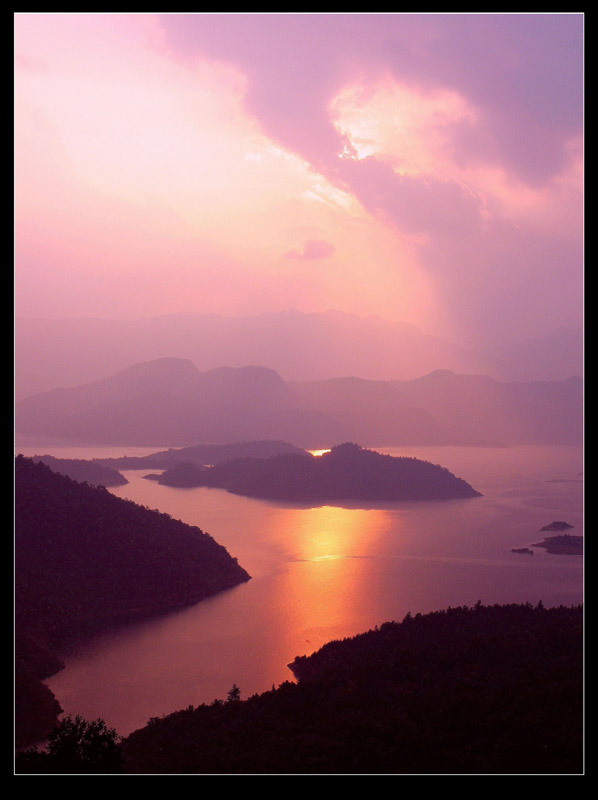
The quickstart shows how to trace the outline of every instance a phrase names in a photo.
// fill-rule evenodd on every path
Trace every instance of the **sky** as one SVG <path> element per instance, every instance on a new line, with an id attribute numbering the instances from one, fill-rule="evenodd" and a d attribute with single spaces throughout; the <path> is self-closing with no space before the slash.
<path id="1" fill-rule="evenodd" d="M 583 14 L 180 14 L 16 13 L 15 18 L 15 315 L 49 318 L 84 316 L 131 320 L 181 311 L 243 316 L 294 309 L 308 313 L 330 309 L 412 323 L 426 332 L 469 346 L 501 343 L 581 324 L 583 303 Z"/>

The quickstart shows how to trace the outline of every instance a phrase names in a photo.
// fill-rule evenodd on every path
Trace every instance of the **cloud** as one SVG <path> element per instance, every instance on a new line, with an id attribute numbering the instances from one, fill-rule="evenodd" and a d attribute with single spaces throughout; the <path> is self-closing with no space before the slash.
<path id="1" fill-rule="evenodd" d="M 290 259 L 305 260 L 319 260 L 331 257 L 335 251 L 334 245 L 326 240 L 306 240 L 303 245 L 302 249 L 294 248 L 285 253 L 285 257 Z"/>
<path id="2" fill-rule="evenodd" d="M 464 186 L 456 181 L 442 180 L 426 175 L 415 176 L 398 174 L 390 163 L 374 156 L 355 161 L 342 159 L 340 173 L 351 186 L 356 196 L 365 208 L 373 214 L 382 213 L 398 230 L 408 234 L 433 233 L 445 235 L 471 233 L 480 227 L 482 206 L 478 197 Z"/>
<path id="3" fill-rule="evenodd" d="M 535 303 L 534 285 L 543 286 L 545 253 L 559 253 L 552 273 L 581 272 L 578 247 L 569 247 L 582 213 L 580 176 L 575 177 L 575 191 L 557 201 L 572 227 L 555 232 L 551 224 L 560 183 L 571 181 L 583 132 L 583 14 L 326 14 L 161 16 L 165 46 L 192 70 L 199 57 L 234 64 L 247 78 L 243 106 L 256 120 L 264 134 L 304 161 L 336 188 L 355 198 L 368 213 L 395 231 L 397 241 L 413 243 L 420 268 L 434 279 L 440 306 L 446 305 L 446 319 L 457 316 L 473 342 L 490 324 L 482 308 L 495 297 L 497 284 L 505 288 L 500 318 L 507 331 L 530 326 L 532 315 L 538 326 L 549 326 L 557 315 L 573 319 L 581 313 L 581 296 L 571 296 L 561 305 L 556 281 L 551 282 L 552 293 L 543 292 L 542 307 Z M 355 91 L 358 101 L 350 110 L 364 111 L 356 128 L 339 124 L 338 100 Z M 385 87 L 391 87 L 377 128 L 368 124 L 369 100 Z M 552 208 L 545 216 L 530 210 Z M 510 301 L 514 317 L 507 318 Z"/>
<path id="4" fill-rule="evenodd" d="M 227 291 L 235 313 L 249 304 L 253 285 L 261 307 L 290 298 L 310 309 L 329 306 L 423 322 L 424 307 L 436 334 L 451 333 L 444 320 L 456 319 L 474 343 L 485 329 L 521 337 L 577 319 L 581 306 L 583 179 L 583 14 L 207 14 L 162 15 L 22 15 L 17 18 L 17 192 L 19 262 L 39 263 L 40 276 L 52 251 L 54 269 L 81 274 L 101 259 L 107 273 L 125 269 L 132 277 L 130 304 L 138 302 L 132 287 L 144 264 L 151 264 L 157 305 L 170 291 L 171 304 L 213 303 L 226 311 Z M 328 258 L 327 269 L 280 270 L 280 257 L 305 262 Z M 223 273 L 218 301 L 202 277 L 211 264 Z M 275 299 L 271 281 L 279 281 Z"/>
<path id="5" fill-rule="evenodd" d="M 545 181 L 561 169 L 570 137 L 581 130 L 583 103 L 582 63 L 583 21 L 582 14 L 495 14 L 485 15 L 457 14 L 429 15 L 377 14 L 201 15 L 164 15 L 160 19 L 173 54 L 192 61 L 201 55 L 236 63 L 248 77 L 245 105 L 260 121 L 266 133 L 320 169 L 343 151 L 342 138 L 332 125 L 326 107 L 338 91 L 355 81 L 375 82 L 389 75 L 423 93 L 441 88 L 461 94 L 480 114 L 479 132 L 485 148 L 475 156 L 499 164 L 530 183 Z"/>

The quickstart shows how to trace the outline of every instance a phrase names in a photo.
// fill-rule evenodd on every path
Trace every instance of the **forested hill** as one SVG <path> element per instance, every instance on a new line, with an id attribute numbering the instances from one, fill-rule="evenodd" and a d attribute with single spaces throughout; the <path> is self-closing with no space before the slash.
<path id="1" fill-rule="evenodd" d="M 161 611 L 197 601 L 248 579 L 248 575 L 228 552 L 209 535 L 168 516 L 116 497 L 105 490 L 78 483 L 26 458 L 17 457 L 15 469 L 15 557 L 18 618 L 30 621 L 42 620 L 45 629 L 63 637 L 88 628 L 156 611 Z"/>
<path id="2" fill-rule="evenodd" d="M 249 579 L 249 575 L 226 550 L 209 535 L 169 516 L 116 497 L 103 488 L 79 483 L 23 456 L 17 456 L 15 463 L 15 626 L 19 645 L 17 654 L 24 663 L 31 664 L 32 643 L 53 652 L 58 642 L 72 640 L 91 631 L 191 604 Z"/>
<path id="3" fill-rule="evenodd" d="M 181 448 L 172 448 L 145 456 L 123 456 L 119 458 L 96 458 L 91 463 L 110 467 L 117 470 L 122 469 L 168 469 L 179 463 L 190 463 L 202 465 L 213 465 L 240 458 L 267 458 L 284 453 L 306 454 L 306 451 L 287 442 L 272 440 L 262 440 L 227 444 L 203 444 Z"/>
<path id="4" fill-rule="evenodd" d="M 583 611 L 581 607 L 547 609 L 530 605 L 478 606 L 405 617 L 402 623 L 391 623 L 352 639 L 330 643 L 310 657 L 298 658 L 290 665 L 299 678 L 299 684 L 284 683 L 277 689 L 239 701 L 236 692 L 230 692 L 228 701 L 188 708 L 156 720 L 130 735 L 123 743 L 124 771 L 136 773 L 343 774 L 559 774 L 580 773 L 583 768 Z"/>
<path id="5" fill-rule="evenodd" d="M 455 476 L 448 469 L 418 459 L 383 455 L 351 443 L 345 443 L 318 457 L 307 454 L 282 454 L 266 459 L 247 458 L 234 460 L 205 469 L 192 464 L 179 464 L 163 473 L 158 479 L 159 483 L 174 486 L 208 486 L 224 488 L 236 494 L 276 500 L 326 502 L 343 499 L 369 501 L 422 500 L 475 497 L 481 495 L 465 481 Z"/>
<path id="6" fill-rule="evenodd" d="M 41 461 L 55 472 L 65 475 L 77 481 L 105 487 L 125 485 L 129 481 L 112 467 L 88 460 L 78 459 L 57 458 L 49 455 L 36 456 L 32 459 L 37 462 Z"/>

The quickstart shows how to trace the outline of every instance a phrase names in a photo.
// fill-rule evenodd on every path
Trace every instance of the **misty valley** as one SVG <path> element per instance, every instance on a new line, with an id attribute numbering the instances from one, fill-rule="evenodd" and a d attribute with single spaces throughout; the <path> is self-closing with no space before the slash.
<path id="1" fill-rule="evenodd" d="M 577 775 L 585 772 L 584 447 L 584 13 L 22 12 L 14 13 L 14 647 L 14 775 Z"/>
<path id="2" fill-rule="evenodd" d="M 17 641 L 22 675 L 37 674 L 53 695 L 25 687 L 23 704 L 34 702 L 38 719 L 22 706 L 22 748 L 54 724 L 61 709 L 63 718 L 103 719 L 125 739 L 122 746 L 127 770 L 153 771 L 154 727 L 148 727 L 148 740 L 131 738 L 133 732 L 180 709 L 226 708 L 231 687 L 238 687 L 241 703 L 256 702 L 268 692 L 288 692 L 287 686 L 310 683 L 291 662 L 317 652 L 329 642 L 347 640 L 387 622 L 453 608 L 496 607 L 516 603 L 518 608 L 576 606 L 582 601 L 582 558 L 544 546 L 551 532 L 564 536 L 582 532 L 582 449 L 574 444 L 519 444 L 497 447 L 451 445 L 362 448 L 355 444 L 320 449 L 317 456 L 284 440 L 248 440 L 231 444 L 178 447 L 54 445 L 52 457 L 31 444 L 18 450 L 27 457 L 17 463 L 44 470 L 41 485 L 52 475 L 66 483 L 50 490 L 56 509 L 48 509 L 48 490 L 42 491 L 44 509 L 36 508 L 33 492 L 17 485 L 17 556 L 22 551 L 25 563 L 17 558 L 19 627 L 26 635 Z M 119 535 L 115 511 L 91 510 L 97 491 L 104 506 L 109 498 L 133 501 L 140 514 L 156 509 L 168 526 L 177 520 L 211 534 L 240 567 L 232 589 L 202 588 L 204 566 L 194 567 L 170 533 L 171 556 L 137 550 L 130 522 Z M 437 495 L 427 475 L 428 495 L 355 494 L 355 488 L 327 493 L 323 474 L 316 473 L 314 487 L 291 468 L 296 461 L 347 471 L 356 485 L 376 487 L 375 475 L 399 485 L 415 481 L 415 472 L 383 477 L 380 465 L 427 466 L 434 476 L 456 481 L 452 495 Z M 58 498 L 67 491 L 67 508 L 82 507 L 77 529 L 88 528 L 88 544 L 56 538 L 51 517 L 68 520 Z M 188 754 L 182 762 L 164 760 L 163 771 L 209 771 L 227 768 L 214 757 Z M 467 771 L 461 756 L 442 754 L 429 769 Z M 359 762 L 381 771 L 403 762 L 388 754 L 386 766 L 365 749 Z M 345 756 L 326 755 L 317 769 L 345 771 Z M 292 761 L 264 761 L 264 771 L 290 770 Z M 51 562 L 42 542 L 45 535 L 55 537 Z M 76 501 L 72 483 L 91 494 L 87 501 Z M 249 464 L 253 489 L 238 483 Z M 497 637 L 493 624 L 470 635 Z M 53 611 L 35 601 L 34 597 L 52 597 Z M 194 718 L 190 716 L 188 736 L 198 742 Z M 531 549 L 535 559 L 523 560 L 518 548 Z M 254 483 L 271 486 L 274 474 L 278 490 L 263 491 Z M 28 765 L 24 771 L 42 771 L 47 765 Z M 575 744 L 569 744 L 565 760 L 574 758 Z M 281 702 L 303 703 L 304 699 L 279 697 Z M 233 769 L 246 770 L 249 762 L 242 759 Z M 234 484 L 212 477 L 233 475 Z M 147 539 L 143 522 L 136 536 Z M 213 736 L 229 736 L 227 722 L 221 732 Z M 99 536 L 107 537 L 98 556 Z M 175 736 L 167 726 L 159 736 Z M 54 574 L 39 583 L 44 570 Z M 182 472 L 183 479 L 162 478 Z M 413 765 L 423 756 L 412 754 Z"/>

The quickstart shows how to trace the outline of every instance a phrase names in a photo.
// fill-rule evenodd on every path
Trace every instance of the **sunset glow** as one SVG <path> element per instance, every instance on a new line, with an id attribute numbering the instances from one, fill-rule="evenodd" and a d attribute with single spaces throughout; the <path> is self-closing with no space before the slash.
<path id="1" fill-rule="evenodd" d="M 14 774 L 361 775 L 584 774 L 584 530 L 584 13 L 14 12 L 14 631 Z"/>
<path id="2" fill-rule="evenodd" d="M 15 166 L 16 313 L 27 317 L 92 316 L 136 318 L 176 311 L 196 311 L 243 315 L 294 308 L 307 312 L 333 308 L 417 324 L 423 331 L 468 343 L 543 333 L 557 316 L 563 326 L 578 321 L 581 310 L 581 218 L 582 210 L 580 45 L 582 24 L 580 16 L 514 16 L 199 14 L 19 14 L 15 15 Z M 476 300 L 490 295 L 502 313 L 479 315 Z"/>

